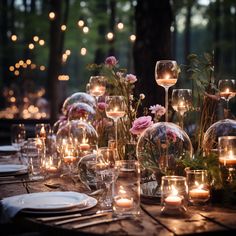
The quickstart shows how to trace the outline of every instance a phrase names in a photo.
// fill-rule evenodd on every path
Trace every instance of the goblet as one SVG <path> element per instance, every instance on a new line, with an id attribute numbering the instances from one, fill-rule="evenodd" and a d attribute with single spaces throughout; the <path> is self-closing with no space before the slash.
<path id="1" fill-rule="evenodd" d="M 228 175 L 226 181 L 230 183 L 231 182 L 235 179 L 236 163 L 236 136 L 223 136 L 218 138 L 218 143 L 219 161 L 220 165 L 222 169 L 224 169 L 228 170 Z"/>
<path id="2" fill-rule="evenodd" d="M 106 189 L 105 194 L 102 196 L 102 200 L 101 205 L 105 207 L 111 207 L 112 205 L 112 201 L 111 184 L 114 183 L 114 182 L 118 175 L 117 172 L 116 164 L 115 166 L 116 160 L 116 153 L 114 149 L 111 149 L 107 147 L 102 147 L 97 150 L 96 163 L 96 171 L 97 183 L 103 184 L 104 182 Z"/>
<path id="3" fill-rule="evenodd" d="M 115 132 L 116 150 L 118 145 L 117 128 L 118 119 L 124 116 L 125 114 L 126 106 L 125 102 L 125 98 L 122 96 L 106 96 L 105 100 L 106 106 L 106 114 L 109 118 L 113 119 L 115 126 Z"/>
<path id="4" fill-rule="evenodd" d="M 91 76 L 89 82 L 89 87 L 90 95 L 94 96 L 98 102 L 98 98 L 103 95 L 104 95 L 104 94 L 106 90 L 106 80 L 104 76 Z"/>
<path id="5" fill-rule="evenodd" d="M 172 105 L 173 109 L 177 112 L 180 118 L 180 126 L 183 130 L 184 116 L 185 112 L 186 112 L 191 109 L 192 103 L 192 90 L 188 89 L 173 89 L 172 94 Z"/>
<path id="6" fill-rule="evenodd" d="M 164 87 L 165 89 L 165 109 L 166 107 L 165 119 L 166 123 L 168 120 L 168 93 L 169 87 L 170 87 L 176 84 L 178 77 L 179 72 L 179 68 L 176 61 L 170 60 L 162 60 L 156 62 L 155 71 L 155 78 L 158 85 Z"/>
<path id="7" fill-rule="evenodd" d="M 228 112 L 229 109 L 229 100 L 235 96 L 236 92 L 236 81 L 234 80 L 226 79 L 224 80 L 219 80 L 218 84 L 219 94 L 220 94 L 220 98 L 226 101 L 226 106 Z"/>

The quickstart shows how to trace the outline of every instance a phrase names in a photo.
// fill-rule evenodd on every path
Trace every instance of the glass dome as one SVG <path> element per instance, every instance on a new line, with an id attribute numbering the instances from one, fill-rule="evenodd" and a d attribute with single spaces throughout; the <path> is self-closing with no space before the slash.
<path id="1" fill-rule="evenodd" d="M 62 111 L 64 115 L 66 115 L 68 111 L 70 106 L 75 103 L 80 102 L 85 103 L 89 105 L 94 108 L 96 107 L 96 101 L 94 97 L 86 93 L 82 92 L 77 92 L 68 97 L 64 102 L 62 107 Z"/>
<path id="2" fill-rule="evenodd" d="M 138 140 L 136 151 L 137 157 L 140 163 L 141 167 L 142 181 L 147 182 L 154 179 L 160 184 L 161 176 L 166 175 L 181 175 L 183 170 L 183 165 L 178 161 L 186 157 L 192 158 L 193 150 L 191 142 L 188 136 L 185 131 L 178 126 L 173 123 L 167 122 L 159 122 L 152 125 L 145 130 L 141 135 Z"/>
<path id="3" fill-rule="evenodd" d="M 69 120 L 73 120 L 80 119 L 87 121 L 92 121 L 96 113 L 94 109 L 89 105 L 85 103 L 79 102 L 75 102 L 77 103 L 72 104 L 69 109 L 68 114 L 68 116 Z"/>
<path id="4" fill-rule="evenodd" d="M 93 126 L 89 124 L 84 121 L 78 120 L 71 120 L 73 121 L 68 121 L 66 125 L 62 126 L 58 131 L 56 136 L 57 140 L 57 145 L 59 152 L 68 142 L 72 142 L 74 147 L 77 151 L 78 158 L 80 158 L 91 153 L 92 153 L 97 150 L 97 146 L 98 136 L 96 131 Z"/>
<path id="5" fill-rule="evenodd" d="M 206 155 L 208 155 L 214 153 L 218 155 L 218 137 L 225 136 L 236 136 L 236 122 L 235 120 L 227 119 L 223 119 L 225 120 L 221 120 L 211 125 L 207 130 L 204 135 L 203 140 L 203 149 Z"/>

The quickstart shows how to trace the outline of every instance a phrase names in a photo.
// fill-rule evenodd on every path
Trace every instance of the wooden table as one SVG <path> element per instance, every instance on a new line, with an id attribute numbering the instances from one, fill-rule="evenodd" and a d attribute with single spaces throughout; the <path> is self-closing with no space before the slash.
<path id="1" fill-rule="evenodd" d="M 217 232 L 217 234 L 233 233 L 236 229 L 236 210 L 222 208 L 210 206 L 205 207 L 205 210 L 194 207 L 189 207 L 187 216 L 185 218 L 171 217 L 165 217 L 160 214 L 160 205 L 155 205 L 141 204 L 141 215 L 133 219 L 127 219 L 111 223 L 104 224 L 85 228 L 76 230 L 71 230 L 71 227 L 78 222 L 55 227 L 50 223 L 41 223 L 34 215 L 25 215 L 19 214 L 12 223 L 1 225 L 1 232 L 7 232 L 4 234 L 9 234 L 27 232 L 39 232 L 39 235 L 78 235 L 78 231 L 82 235 L 98 234 L 103 235 L 168 235 L 201 234 L 211 234 Z M 79 181 L 75 183 L 69 179 L 51 178 L 46 180 L 38 182 L 6 184 L 0 183 L 0 197 L 2 198 L 19 194 L 47 191 L 67 191 L 88 192 L 85 188 Z M 44 184 L 54 184 L 57 183 L 59 187 L 57 188 L 49 188 Z M 94 208 L 84 213 L 93 212 L 99 208 L 99 205 Z"/>

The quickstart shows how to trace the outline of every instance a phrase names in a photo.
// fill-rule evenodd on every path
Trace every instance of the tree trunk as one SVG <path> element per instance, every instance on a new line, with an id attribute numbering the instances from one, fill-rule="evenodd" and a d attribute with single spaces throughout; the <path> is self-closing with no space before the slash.
<path id="1" fill-rule="evenodd" d="M 116 12 L 116 0 L 110 0 L 110 13 L 111 11 L 110 18 L 110 30 L 114 35 L 115 30 L 115 26 Z M 109 51 L 109 56 L 114 55 L 115 55 L 115 50 L 114 46 L 115 42 L 115 38 L 113 36 L 113 39 L 109 41 L 109 46 L 110 44 Z"/>
<path id="2" fill-rule="evenodd" d="M 55 12 L 56 16 L 55 19 L 50 22 L 50 51 L 49 58 L 48 79 L 48 92 L 50 104 L 50 115 L 51 123 L 53 123 L 57 120 L 57 116 L 59 112 L 59 89 L 58 76 L 60 72 L 61 68 L 61 31 L 60 27 L 61 21 L 61 17 L 62 1 L 52 0 L 50 1 L 51 7 L 51 11 Z"/>
<path id="3" fill-rule="evenodd" d="M 164 88 L 157 85 L 155 81 L 154 73 L 156 61 L 166 59 L 172 59 L 171 54 L 171 35 L 170 28 L 172 20 L 172 15 L 170 3 L 168 0 L 151 0 L 147 1 L 143 0 L 138 0 L 135 13 L 136 25 L 136 41 L 134 47 L 134 61 L 135 71 L 138 78 L 137 89 L 137 93 L 144 93 L 146 97 L 143 103 L 144 106 L 148 107 L 155 104 L 164 104 Z"/>

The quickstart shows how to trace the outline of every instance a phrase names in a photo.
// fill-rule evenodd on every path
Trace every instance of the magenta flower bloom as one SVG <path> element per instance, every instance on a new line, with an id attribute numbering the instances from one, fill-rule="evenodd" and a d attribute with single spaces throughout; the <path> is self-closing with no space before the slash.
<path id="1" fill-rule="evenodd" d="M 127 74 L 125 78 L 126 81 L 131 84 L 135 83 L 137 80 L 136 76 L 132 74 Z"/>
<path id="2" fill-rule="evenodd" d="M 110 67 L 114 67 L 118 62 L 118 61 L 114 56 L 111 56 L 107 57 L 105 61 L 105 65 L 109 66 Z"/>
<path id="3" fill-rule="evenodd" d="M 102 111 L 104 111 L 107 105 L 105 102 L 100 102 L 96 105 L 98 105 L 98 109 Z"/>
<path id="4" fill-rule="evenodd" d="M 166 111 L 165 107 L 162 106 L 158 104 L 157 104 L 153 106 L 150 106 L 149 110 L 151 110 L 151 113 L 161 117 L 162 116 L 164 115 Z"/>
<path id="5" fill-rule="evenodd" d="M 150 116 L 143 116 L 141 117 L 140 117 L 135 120 L 134 121 L 132 125 L 132 128 L 130 130 L 131 133 L 135 135 L 139 135 L 140 134 L 147 128 L 153 124 L 152 117 Z"/>
<path id="6" fill-rule="evenodd" d="M 177 137 L 175 133 L 168 129 L 167 129 L 166 133 L 167 139 L 171 142 L 175 143 L 177 141 Z"/>

